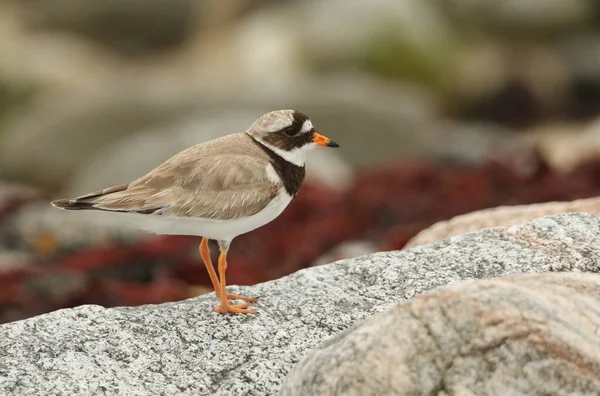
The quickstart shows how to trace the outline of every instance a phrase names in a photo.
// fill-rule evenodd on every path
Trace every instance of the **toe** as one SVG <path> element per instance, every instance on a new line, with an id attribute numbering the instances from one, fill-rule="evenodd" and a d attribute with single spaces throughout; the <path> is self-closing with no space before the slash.
<path id="1" fill-rule="evenodd" d="M 257 302 L 258 300 L 258 298 L 248 297 L 242 296 L 240 295 L 227 293 L 227 299 L 234 300 L 242 300 L 248 302 Z"/>
<path id="2" fill-rule="evenodd" d="M 254 310 L 250 309 L 245 309 L 251 304 L 247 303 L 243 303 L 241 304 L 233 305 L 229 304 L 225 306 L 219 306 L 213 307 L 213 311 L 223 314 L 229 313 L 252 314 L 256 314 L 258 313 Z"/>

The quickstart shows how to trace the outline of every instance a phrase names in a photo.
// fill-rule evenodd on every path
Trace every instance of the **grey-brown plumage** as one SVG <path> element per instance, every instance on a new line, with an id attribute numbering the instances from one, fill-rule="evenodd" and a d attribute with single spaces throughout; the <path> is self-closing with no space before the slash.
<path id="1" fill-rule="evenodd" d="M 53 206 L 63 209 L 72 210 L 88 209 L 185 217 L 207 218 L 225 220 L 253 215 L 263 209 L 277 194 L 282 185 L 269 179 L 265 170 L 271 161 L 270 156 L 259 146 L 254 143 L 249 135 L 244 133 L 230 135 L 199 144 L 181 152 L 159 166 L 146 175 L 129 184 L 112 187 L 72 199 L 59 200 L 52 202 Z"/>

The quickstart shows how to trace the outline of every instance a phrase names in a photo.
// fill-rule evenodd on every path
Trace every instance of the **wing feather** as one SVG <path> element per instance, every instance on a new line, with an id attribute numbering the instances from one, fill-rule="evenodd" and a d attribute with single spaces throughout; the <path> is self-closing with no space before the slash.
<path id="1" fill-rule="evenodd" d="M 113 187 L 73 199 L 54 201 L 52 205 L 65 209 L 87 209 L 186 217 L 198 217 L 224 220 L 250 216 L 262 210 L 279 192 L 281 185 L 269 180 L 265 171 L 270 162 L 269 158 L 245 133 L 228 136 L 191 147 L 173 157 L 146 175 L 129 184 Z"/>

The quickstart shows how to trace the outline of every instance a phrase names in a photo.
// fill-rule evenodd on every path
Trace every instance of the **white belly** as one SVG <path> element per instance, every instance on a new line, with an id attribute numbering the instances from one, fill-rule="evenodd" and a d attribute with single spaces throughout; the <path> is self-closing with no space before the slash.
<path id="1" fill-rule="evenodd" d="M 177 235 L 186 235 L 201 236 L 217 240 L 230 241 L 237 236 L 246 233 L 272 221 L 283 212 L 290 202 L 292 198 L 283 188 L 276 197 L 261 211 L 251 216 L 236 219 L 224 220 L 195 218 L 171 217 L 155 215 L 150 215 L 130 214 L 132 222 L 138 227 L 150 232 L 158 234 Z"/>

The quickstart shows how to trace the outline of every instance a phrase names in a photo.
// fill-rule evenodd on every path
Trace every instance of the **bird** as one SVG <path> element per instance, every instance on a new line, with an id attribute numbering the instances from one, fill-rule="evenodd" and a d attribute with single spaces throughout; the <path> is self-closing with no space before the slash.
<path id="1" fill-rule="evenodd" d="M 314 126 L 306 113 L 288 109 L 268 112 L 255 120 L 245 132 L 230 134 L 192 146 L 178 153 L 135 181 L 72 198 L 52 201 L 52 206 L 65 210 L 94 210 L 120 213 L 129 217 L 137 227 L 156 234 L 200 236 L 199 252 L 220 303 L 212 309 L 219 314 L 257 314 L 248 307 L 259 299 L 226 292 L 227 253 L 234 238 L 264 225 L 277 218 L 296 196 L 305 177 L 305 162 L 308 153 L 317 147 L 339 147 L 338 143 L 321 134 Z M 217 241 L 219 250 L 218 265 L 218 277 L 210 257 L 209 240 Z M 234 304 L 235 299 L 243 302 Z"/>

